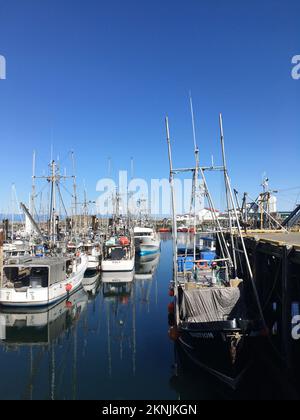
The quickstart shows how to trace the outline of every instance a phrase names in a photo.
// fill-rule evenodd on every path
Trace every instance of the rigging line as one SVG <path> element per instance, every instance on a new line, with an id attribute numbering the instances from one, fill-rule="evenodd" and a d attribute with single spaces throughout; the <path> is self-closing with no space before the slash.
<path id="1" fill-rule="evenodd" d="M 300 188 L 300 186 L 296 187 L 295 187 L 284 189 L 279 189 L 276 191 L 280 192 L 289 191 L 295 190 L 299 190 Z"/>
<path id="2" fill-rule="evenodd" d="M 60 166 L 62 166 L 66 160 L 71 156 L 69 155 L 73 152 L 71 151 L 70 151 L 66 153 L 63 158 L 59 160 Z"/>
<path id="3" fill-rule="evenodd" d="M 32 197 L 34 197 L 34 200 L 36 198 L 47 188 L 48 184 L 47 182 L 42 189 Z"/>
<path id="4" fill-rule="evenodd" d="M 68 194 L 73 198 L 75 198 L 74 194 L 69 191 L 62 183 L 61 185 Z"/>
<path id="5" fill-rule="evenodd" d="M 53 183 L 51 183 L 50 190 L 51 188 L 50 193 L 50 203 L 48 203 L 49 205 L 49 218 L 50 222 L 52 220 L 53 210 Z"/>
<path id="6" fill-rule="evenodd" d="M 40 222 L 40 218 L 35 205 L 34 203 L 32 211 L 34 216 L 37 218 L 38 223 Z"/>
<path id="7" fill-rule="evenodd" d="M 195 184 L 196 170 L 194 170 L 193 173 L 193 180 L 192 189 L 190 206 L 189 213 L 189 223 L 192 217 L 193 205 L 195 206 Z M 188 235 L 187 237 L 185 250 L 184 269 L 184 275 L 186 275 L 186 267 L 188 248 L 189 243 L 188 242 Z"/>
<path id="8" fill-rule="evenodd" d="M 20 208 L 20 204 L 17 193 L 16 188 L 14 183 L 13 185 L 13 189 L 15 201 L 17 205 L 18 209 L 21 209 Z M 18 213 L 22 221 L 24 222 L 24 214 L 19 210 L 19 213 Z"/>
<path id="9" fill-rule="evenodd" d="M 264 211 L 269 218 L 278 226 L 279 226 L 287 232 L 289 231 L 279 223 L 272 215 L 265 211 Z M 252 200 L 254 199 L 249 196 L 250 200 Z"/>
<path id="10" fill-rule="evenodd" d="M 190 105 L 192 120 L 193 137 L 194 143 L 194 150 L 198 149 L 197 147 L 196 134 L 195 121 L 194 112 L 192 96 L 191 91 L 189 93 Z"/>
<path id="11" fill-rule="evenodd" d="M 284 198 L 280 197 L 280 201 L 282 202 L 283 200 L 285 202 L 294 204 L 294 200 L 286 198 Z M 300 193 L 299 193 L 296 200 L 296 202 L 298 198 L 300 194 Z"/>
<path id="12" fill-rule="evenodd" d="M 68 215 L 63 199 L 61 192 L 59 183 L 57 183 L 57 187 L 59 195 L 60 200 L 66 215 L 67 217 Z"/>

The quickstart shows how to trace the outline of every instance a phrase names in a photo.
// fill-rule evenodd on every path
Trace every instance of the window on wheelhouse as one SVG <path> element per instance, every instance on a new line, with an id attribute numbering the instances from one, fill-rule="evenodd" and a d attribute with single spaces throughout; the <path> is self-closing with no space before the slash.
<path id="1" fill-rule="evenodd" d="M 15 267 L 4 267 L 3 272 L 3 287 L 19 289 L 29 287 L 35 288 L 42 287 L 44 288 L 49 286 L 48 285 L 49 271 L 48 267 L 26 267 L 19 266 Z"/>

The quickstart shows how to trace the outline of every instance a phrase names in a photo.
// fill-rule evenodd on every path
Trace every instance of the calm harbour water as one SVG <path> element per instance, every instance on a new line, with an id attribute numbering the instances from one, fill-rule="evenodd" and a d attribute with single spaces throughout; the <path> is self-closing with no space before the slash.
<path id="1" fill-rule="evenodd" d="M 64 302 L 52 309 L 38 313 L 4 313 L 0 311 L 1 322 L 5 321 L 6 327 L 1 329 L 2 339 L 0 343 L 0 399 L 95 399 L 99 400 L 170 399 L 228 399 L 253 398 L 258 399 L 297 398 L 298 396 L 286 381 L 280 372 L 264 363 L 255 365 L 238 391 L 233 391 L 201 371 L 196 370 L 183 358 L 179 367 L 175 362 L 175 348 L 168 336 L 167 306 L 170 301 L 168 294 L 168 285 L 171 278 L 172 245 L 169 237 L 163 239 L 160 258 L 150 261 L 138 261 L 134 282 L 117 285 L 108 281 L 117 281 L 116 277 L 103 279 L 86 278 L 84 288 L 72 296 L 69 302 Z"/>

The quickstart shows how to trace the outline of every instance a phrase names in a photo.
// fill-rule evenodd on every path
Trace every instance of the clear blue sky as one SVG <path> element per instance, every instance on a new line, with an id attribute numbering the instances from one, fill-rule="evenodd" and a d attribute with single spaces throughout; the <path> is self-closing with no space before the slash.
<path id="1" fill-rule="evenodd" d="M 95 189 L 97 180 L 108 175 L 108 156 L 112 157 L 113 170 L 130 168 L 130 156 L 135 157 L 135 176 L 157 178 L 169 176 L 164 124 L 164 115 L 169 114 L 176 165 L 188 165 L 193 161 L 192 138 L 187 92 L 192 89 L 202 163 L 207 163 L 213 153 L 217 162 L 218 150 L 218 113 L 223 112 L 229 166 L 233 184 L 237 189 L 256 195 L 263 171 L 268 174 L 273 188 L 283 189 L 300 185 L 299 168 L 300 146 L 300 81 L 291 79 L 292 57 L 300 52 L 300 0 L 255 0 L 251 1 L 229 0 L 42 0 L 0 0 L 0 54 L 5 56 L 7 61 L 7 80 L 0 80 L 0 136 L 1 152 L 0 209 L 4 208 L 8 199 L 11 183 L 15 182 L 19 199 L 27 199 L 30 187 L 32 149 L 36 149 L 38 156 L 38 168 L 41 172 L 49 160 L 52 142 L 56 153 L 63 157 L 72 149 L 76 152 L 79 181 L 85 179 L 91 199 L 97 196 Z M 292 193 L 286 193 L 280 207 L 290 208 L 295 198 Z"/>

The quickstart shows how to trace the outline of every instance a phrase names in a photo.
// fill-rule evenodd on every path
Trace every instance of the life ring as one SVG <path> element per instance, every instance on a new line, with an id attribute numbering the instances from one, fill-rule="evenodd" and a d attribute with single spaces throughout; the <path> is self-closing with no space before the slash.
<path id="1" fill-rule="evenodd" d="M 209 263 L 205 262 L 203 264 L 202 266 L 200 262 L 197 263 L 197 268 L 201 270 L 207 269 L 208 268 L 208 264 Z"/>

